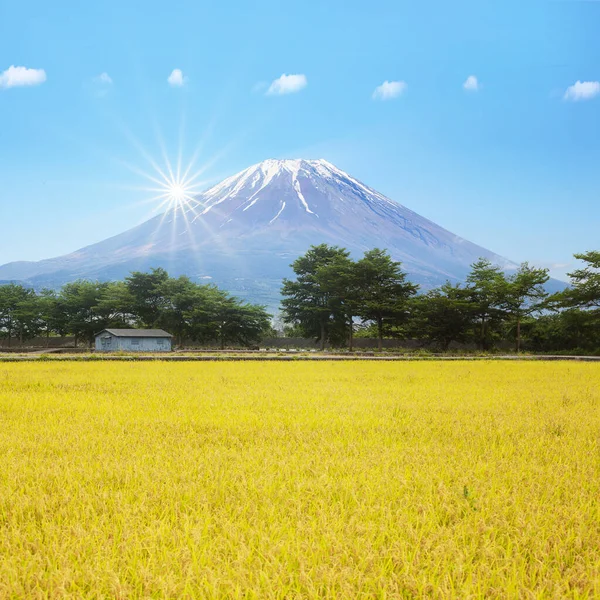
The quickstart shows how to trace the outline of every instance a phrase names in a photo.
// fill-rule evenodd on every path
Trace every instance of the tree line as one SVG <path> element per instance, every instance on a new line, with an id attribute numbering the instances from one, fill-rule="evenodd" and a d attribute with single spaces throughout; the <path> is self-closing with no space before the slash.
<path id="1" fill-rule="evenodd" d="M 481 350 L 491 350 L 501 342 L 512 341 L 516 350 L 591 352 L 600 350 L 600 251 L 593 251 L 575 255 L 584 265 L 570 274 L 571 286 L 562 292 L 550 295 L 543 289 L 549 278 L 548 271 L 524 263 L 511 274 L 483 258 L 473 264 L 464 284 L 449 283 L 422 293 L 384 249 L 368 250 L 360 260 L 353 260 L 345 248 L 323 244 L 312 247 L 291 265 L 296 277 L 283 280 L 281 304 L 285 335 L 319 340 L 322 350 L 328 345 L 353 348 L 354 337 L 376 337 L 380 349 L 384 338 L 412 339 L 446 351 L 452 343 L 474 344 Z M 185 275 L 174 279 L 163 269 L 157 268 L 148 273 L 134 272 L 123 281 L 109 282 L 76 281 L 65 285 L 58 291 L 46 290 L 39 292 L 18 284 L 0 285 L 0 337 L 23 342 L 36 336 L 74 336 L 76 341 L 92 343 L 95 333 L 110 327 L 161 327 L 174 334 L 176 343 L 190 341 L 207 344 L 251 346 L 274 333 L 269 316 L 264 307 L 243 302 L 214 286 L 194 283 Z"/>
<path id="2" fill-rule="evenodd" d="M 526 348 L 535 351 L 596 351 L 600 345 L 600 252 L 594 251 L 575 255 L 585 266 L 570 273 L 571 286 L 562 292 L 549 295 L 544 288 L 549 279 L 548 270 L 533 267 L 525 262 L 514 272 L 509 274 L 483 257 L 473 264 L 464 284 L 450 282 L 421 294 L 418 287 L 409 281 L 399 262 L 394 261 L 386 251 L 378 249 L 368 250 L 360 260 L 352 260 L 347 249 L 323 244 L 311 248 L 291 265 L 297 278 L 283 280 L 282 317 L 289 334 L 318 339 L 322 350 L 327 344 L 352 347 L 354 335 L 377 337 L 380 349 L 384 337 L 417 339 L 446 351 L 452 342 L 473 343 L 481 350 L 490 350 L 501 341 L 512 340 L 516 351 Z"/>
<path id="3" fill-rule="evenodd" d="M 173 334 L 177 343 L 188 340 L 204 343 L 217 343 L 223 348 L 226 344 L 251 345 L 261 340 L 270 329 L 270 317 L 263 307 L 243 302 L 213 285 L 200 285 L 183 276 L 176 278 L 170 277 L 164 269 L 158 268 L 148 273 L 134 272 L 123 281 L 110 282 L 76 281 L 65 285 L 57 291 L 47 289 L 37 293 L 32 289 L 16 284 L 0 285 L 0 336 L 9 340 L 18 339 L 21 343 L 36 336 L 75 336 L 75 346 L 79 340 L 92 344 L 95 334 L 106 328 L 123 328 L 138 327 L 163 328 Z"/>

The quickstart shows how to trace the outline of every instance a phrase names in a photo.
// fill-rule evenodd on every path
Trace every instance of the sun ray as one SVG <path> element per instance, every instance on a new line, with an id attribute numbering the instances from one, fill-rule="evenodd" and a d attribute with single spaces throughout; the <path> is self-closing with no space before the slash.
<path id="1" fill-rule="evenodd" d="M 169 183 L 168 179 L 161 180 L 130 164 L 125 161 L 118 159 L 114 160 L 135 174 L 143 177 L 147 179 L 160 186 L 164 187 Z"/>
<path id="2" fill-rule="evenodd" d="M 144 147 L 124 124 L 120 122 L 120 126 L 124 134 L 129 141 L 137 150 L 141 155 L 163 179 L 167 183 L 169 182 L 169 178 L 154 159 Z"/>
<path id="3" fill-rule="evenodd" d="M 181 175 L 182 161 L 184 150 L 184 146 L 185 118 L 185 113 L 182 111 L 180 122 L 179 135 L 179 145 L 178 150 L 176 171 L 177 181 L 182 179 Z"/>

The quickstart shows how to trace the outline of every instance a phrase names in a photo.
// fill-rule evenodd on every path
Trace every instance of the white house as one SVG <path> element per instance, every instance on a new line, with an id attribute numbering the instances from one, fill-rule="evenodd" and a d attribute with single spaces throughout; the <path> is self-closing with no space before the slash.
<path id="1" fill-rule="evenodd" d="M 95 351 L 102 351 L 155 352 L 167 352 L 172 350 L 172 335 L 160 329 L 106 329 L 95 335 Z"/>

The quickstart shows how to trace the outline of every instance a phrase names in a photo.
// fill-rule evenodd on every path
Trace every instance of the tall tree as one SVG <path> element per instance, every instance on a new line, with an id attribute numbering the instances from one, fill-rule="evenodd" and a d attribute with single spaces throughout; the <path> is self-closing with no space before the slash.
<path id="1" fill-rule="evenodd" d="M 101 289 L 96 308 L 99 319 L 104 322 L 106 326 L 117 327 L 130 327 L 138 320 L 135 310 L 135 299 L 128 286 L 125 281 L 116 281 L 103 284 Z"/>
<path id="2" fill-rule="evenodd" d="M 190 327 L 186 316 L 197 304 L 206 302 L 206 295 L 198 292 L 201 287 L 193 282 L 185 275 L 178 278 L 170 278 L 163 282 L 156 290 L 162 299 L 160 312 L 153 324 L 169 330 L 175 337 L 177 344 L 181 345 L 185 337 L 191 337 Z"/>
<path id="3" fill-rule="evenodd" d="M 339 255 L 330 262 L 319 267 L 316 272 L 316 280 L 323 291 L 329 295 L 329 303 L 333 316 L 329 324 L 328 333 L 328 339 L 333 346 L 343 346 L 347 344 L 350 351 L 353 350 L 354 317 L 357 316 L 359 298 L 359 293 L 356 267 L 356 263 L 347 256 Z"/>
<path id="4" fill-rule="evenodd" d="M 247 346 L 257 343 L 270 331 L 270 316 L 262 306 L 245 303 L 212 285 L 195 286 L 194 295 L 194 300 L 183 314 L 191 339 L 201 342 L 217 342 L 222 349 L 228 344 L 239 344 Z"/>
<path id="5" fill-rule="evenodd" d="M 423 295 L 416 296 L 412 301 L 413 308 L 409 328 L 411 335 L 417 339 L 423 339 L 440 346 L 442 350 L 446 351 L 452 342 L 465 342 L 468 337 L 473 315 L 472 305 L 469 300 L 469 291 L 457 284 L 447 282 L 439 288 L 434 289 Z"/>
<path id="6" fill-rule="evenodd" d="M 332 332 L 344 317 L 341 306 L 339 297 L 327 283 L 329 273 L 322 268 L 337 262 L 348 259 L 349 254 L 345 249 L 325 244 L 310 247 L 305 255 L 301 256 L 291 265 L 296 275 L 296 280 L 283 279 L 282 296 L 282 316 L 286 323 L 300 325 L 305 335 L 314 337 L 320 341 L 321 350 L 323 350 Z"/>
<path id="7" fill-rule="evenodd" d="M 162 287 L 169 279 L 168 273 L 162 268 L 151 269 L 150 273 L 134 272 L 124 280 L 133 300 L 133 313 L 138 317 L 140 324 L 149 327 L 153 327 L 160 317 L 164 304 L 164 299 Z"/>
<path id="8" fill-rule="evenodd" d="M 515 323 L 516 329 L 515 339 L 516 343 L 516 351 L 519 352 L 521 347 L 521 325 L 524 318 L 541 311 L 544 307 L 544 301 L 548 295 L 543 286 L 549 279 L 548 270 L 530 267 L 528 263 L 524 262 L 520 266 L 517 272 L 505 279 L 505 286 L 500 295 L 500 302 L 509 320 Z"/>
<path id="9" fill-rule="evenodd" d="M 23 344 L 24 340 L 32 338 L 39 334 L 43 327 L 40 309 L 40 304 L 37 295 L 33 289 L 23 289 L 22 295 L 16 304 L 13 315 L 17 333 L 20 343 Z"/>
<path id="10" fill-rule="evenodd" d="M 106 314 L 99 310 L 98 306 L 101 300 L 103 292 L 106 290 L 107 284 L 83 280 L 80 280 L 66 284 L 59 293 L 58 300 L 60 306 L 65 315 L 68 331 L 75 336 L 75 346 L 79 339 L 85 339 L 89 344 L 93 342 L 94 334 L 103 329 L 109 324 Z"/>
<path id="11" fill-rule="evenodd" d="M 408 314 L 408 300 L 417 293 L 418 286 L 406 280 L 407 275 L 401 268 L 401 263 L 392 260 L 387 251 L 376 248 L 365 253 L 363 258 L 357 261 L 355 269 L 358 292 L 357 313 L 364 321 L 374 321 L 377 327 L 378 337 L 378 348 L 382 349 L 384 326 L 389 325 L 399 325 L 406 321 Z"/>
<path id="12" fill-rule="evenodd" d="M 32 313 L 35 296 L 34 291 L 21 285 L 12 283 L 0 286 L 0 330 L 8 340 L 8 345 L 10 346 L 13 338 L 18 337 L 22 340 L 27 336 L 28 328 L 33 325 L 33 317 Z"/>
<path id="13" fill-rule="evenodd" d="M 471 265 L 471 271 L 467 277 L 467 287 L 474 312 L 474 317 L 476 321 L 476 332 L 475 339 L 480 349 L 485 350 L 491 346 L 493 331 L 502 323 L 503 313 L 500 307 L 503 301 L 503 295 L 507 286 L 504 274 L 500 267 L 492 264 L 488 259 L 482 258 Z"/>
<path id="14" fill-rule="evenodd" d="M 215 306 L 213 321 L 216 325 L 216 333 L 220 348 L 224 349 L 226 344 L 240 344 L 244 346 L 249 346 L 259 342 L 270 328 L 270 315 L 265 311 L 264 307 L 240 302 L 237 298 L 228 297 Z"/>
<path id="15" fill-rule="evenodd" d="M 595 318 L 594 311 L 569 308 L 555 313 L 545 313 L 525 323 L 523 332 L 527 339 L 528 346 L 537 351 L 552 352 L 575 352 L 579 353 L 596 352 L 600 351 L 600 320 Z"/>
<path id="16" fill-rule="evenodd" d="M 49 346 L 51 333 L 54 333 L 63 336 L 68 334 L 68 325 L 66 316 L 60 305 L 56 292 L 50 289 L 43 289 L 37 299 L 41 324 L 41 333 L 46 334 L 46 345 Z"/>
<path id="17" fill-rule="evenodd" d="M 600 309 L 600 251 L 591 251 L 583 253 L 575 254 L 575 258 L 584 262 L 585 266 L 567 274 L 571 280 L 571 289 L 565 293 L 566 304 L 572 306 L 588 309 Z"/>

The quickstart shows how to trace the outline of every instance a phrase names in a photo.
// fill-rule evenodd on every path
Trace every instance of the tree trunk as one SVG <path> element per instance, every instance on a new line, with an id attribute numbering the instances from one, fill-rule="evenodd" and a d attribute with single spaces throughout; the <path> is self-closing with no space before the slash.
<path id="1" fill-rule="evenodd" d="M 352 352 L 353 350 L 353 320 L 351 316 L 349 326 L 349 351 Z"/>
<path id="2" fill-rule="evenodd" d="M 320 336 L 321 334 L 320 343 L 320 350 L 323 351 L 325 350 L 325 320 L 321 318 L 321 324 L 320 322 L 321 327 L 321 331 Z"/>
<path id="3" fill-rule="evenodd" d="M 77 338 L 77 334 L 75 334 L 74 337 L 74 348 L 77 348 L 77 342 L 78 342 Z"/>
<path id="4" fill-rule="evenodd" d="M 383 321 L 382 317 L 377 319 L 378 333 L 378 350 L 382 351 L 383 330 Z"/>
<path id="5" fill-rule="evenodd" d="M 46 336 L 46 348 L 48 348 L 50 343 L 50 332 L 48 328 Z"/>
<path id="6" fill-rule="evenodd" d="M 480 348 L 482 351 L 486 349 L 485 334 L 485 317 L 482 317 L 481 322 L 480 346 Z"/>
<path id="7" fill-rule="evenodd" d="M 517 319 L 517 331 L 516 348 L 516 352 L 519 353 L 520 352 L 521 340 L 521 320 L 519 316 Z"/>

